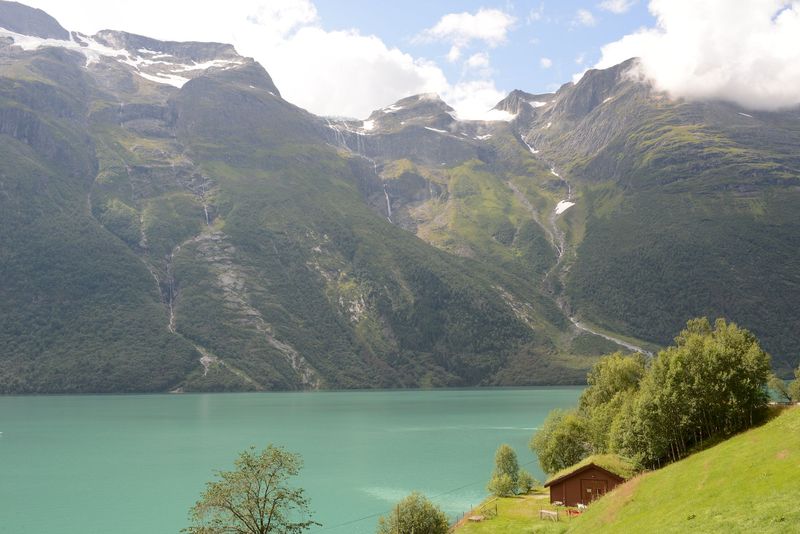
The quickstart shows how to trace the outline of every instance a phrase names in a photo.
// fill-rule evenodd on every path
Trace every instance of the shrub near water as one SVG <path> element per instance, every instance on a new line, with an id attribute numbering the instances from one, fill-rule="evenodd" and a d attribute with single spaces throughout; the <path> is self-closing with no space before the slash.
<path id="1" fill-rule="evenodd" d="M 389 515 L 380 517 L 377 529 L 377 534 L 446 534 L 449 529 L 448 519 L 442 510 L 420 493 L 414 492 L 398 503 Z"/>

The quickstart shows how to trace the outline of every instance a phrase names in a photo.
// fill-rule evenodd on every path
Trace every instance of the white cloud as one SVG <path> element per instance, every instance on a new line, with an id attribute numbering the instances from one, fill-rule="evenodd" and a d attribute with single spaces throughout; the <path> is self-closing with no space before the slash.
<path id="1" fill-rule="evenodd" d="M 315 6 L 309 0 L 273 0 L 267 3 L 261 3 L 255 6 L 252 13 L 247 17 L 248 21 L 262 27 L 264 31 L 281 35 L 285 35 L 300 26 L 318 22 L 318 14 Z"/>
<path id="2" fill-rule="evenodd" d="M 459 46 L 453 45 L 446 56 L 447 60 L 452 63 L 458 61 L 461 56 L 461 50 Z"/>
<path id="3" fill-rule="evenodd" d="M 68 29 L 91 34 L 106 28 L 119 29 L 160 39 L 227 42 L 233 44 L 241 54 L 253 57 L 266 68 L 286 99 L 317 114 L 365 117 L 373 110 L 412 94 L 438 92 L 464 119 L 504 118 L 489 110 L 506 95 L 488 78 L 491 74 L 488 54 L 479 52 L 469 56 L 463 66 L 481 79 L 450 84 L 437 64 L 386 45 L 379 37 L 362 34 L 355 30 L 325 31 L 313 2 L 309 0 L 229 0 L 223 5 L 187 0 L 140 0 L 135 3 L 120 4 L 103 0 L 25 0 L 28 4 L 43 9 L 58 19 Z M 451 60 L 458 61 L 464 46 L 477 41 L 492 48 L 505 42 L 515 18 L 497 9 L 482 9 L 474 14 L 464 13 L 443 17 L 434 28 L 437 36 L 452 43 Z"/>
<path id="4" fill-rule="evenodd" d="M 539 21 L 544 18 L 544 3 L 540 3 L 538 7 L 530 10 L 526 19 L 527 24 L 531 24 Z"/>
<path id="5" fill-rule="evenodd" d="M 454 62 L 460 58 L 462 50 L 474 42 L 481 42 L 490 47 L 495 47 L 506 42 L 508 32 L 516 21 L 514 17 L 505 12 L 498 9 L 488 9 L 482 8 L 473 14 L 468 12 L 446 14 L 432 27 L 424 30 L 414 38 L 415 42 L 425 42 L 442 41 L 452 44 L 447 56 L 448 61 Z"/>
<path id="6" fill-rule="evenodd" d="M 583 51 L 576 56 L 575 61 L 576 65 L 581 65 L 585 63 L 586 59 L 586 55 Z"/>
<path id="7" fill-rule="evenodd" d="M 599 4 L 598 8 L 617 14 L 621 14 L 627 12 L 636 2 L 636 0 L 604 0 Z"/>
<path id="8" fill-rule="evenodd" d="M 484 52 L 476 53 L 472 55 L 468 58 L 466 62 L 466 66 L 471 69 L 484 69 L 489 68 L 490 64 L 489 59 L 489 55 Z"/>
<path id="9" fill-rule="evenodd" d="M 772 0 L 755 0 L 736 2 L 728 0 L 652 0 L 648 7 L 657 20 L 656 27 L 637 31 L 603 47 L 602 56 L 596 67 L 605 68 L 635 56 L 641 57 L 641 73 L 651 80 L 657 89 L 666 91 L 674 96 L 692 99 L 725 99 L 752 109 L 772 110 L 800 104 L 800 40 L 800 1 Z"/>
<path id="10" fill-rule="evenodd" d="M 482 8 L 473 14 L 467 12 L 446 14 L 431 28 L 424 30 L 417 38 L 421 40 L 439 40 L 461 45 L 465 45 L 472 41 L 482 41 L 491 46 L 496 46 L 506 41 L 508 31 L 515 21 L 514 17 L 498 9 L 486 9 Z"/>
<path id="11" fill-rule="evenodd" d="M 446 91 L 448 84 L 442 70 L 433 63 L 414 58 L 396 48 L 389 48 L 378 37 L 361 35 L 354 31 L 339 31 L 329 32 L 317 27 L 303 27 L 291 38 L 279 43 L 263 61 L 285 98 L 318 114 L 365 117 L 373 110 L 411 94 Z"/>
<path id="12" fill-rule="evenodd" d="M 465 117 L 474 118 L 485 112 L 504 96 L 490 80 L 451 84 L 436 64 L 387 45 L 379 37 L 362 34 L 356 30 L 332 31 L 325 30 L 312 0 L 229 0 L 223 5 L 185 0 L 140 0 L 135 3 L 120 4 L 103 0 L 25 0 L 29 4 L 43 9 L 58 19 L 68 29 L 91 33 L 107 28 L 118 29 L 166 40 L 214 41 L 232 43 L 241 54 L 253 57 L 265 67 L 286 99 L 317 114 L 365 117 L 372 111 L 411 94 L 437 92 Z M 489 46 L 502 45 L 513 22 L 513 17 L 497 10 L 480 10 L 473 15 L 456 14 L 454 19 L 445 17 L 435 27 L 438 33 L 458 43 L 481 42 Z M 481 63 L 480 55 L 473 54 L 466 62 Z M 489 67 L 471 72 L 486 77 Z"/>
<path id="13" fill-rule="evenodd" d="M 589 10 L 585 9 L 578 9 L 572 24 L 589 27 L 597 25 L 597 21 L 593 14 Z"/>
<path id="14" fill-rule="evenodd" d="M 551 59 L 547 57 L 541 57 L 539 63 L 540 63 L 540 67 L 544 69 L 548 69 L 553 66 L 552 65 L 553 63 Z"/>
<path id="15" fill-rule="evenodd" d="M 499 101 L 505 98 L 506 94 L 497 89 L 493 81 L 489 80 L 474 80 L 456 84 L 442 93 L 442 98 L 455 109 L 460 119 L 483 120 L 508 120 L 509 113 L 492 109 Z"/>

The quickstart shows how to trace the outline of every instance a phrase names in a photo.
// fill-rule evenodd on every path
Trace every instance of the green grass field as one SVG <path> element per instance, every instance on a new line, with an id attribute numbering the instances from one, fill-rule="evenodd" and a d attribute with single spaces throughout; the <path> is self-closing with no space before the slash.
<path id="1" fill-rule="evenodd" d="M 497 500 L 498 516 L 481 522 L 459 526 L 458 534 L 493 533 L 623 533 L 653 532 L 664 533 L 785 533 L 800 532 L 800 406 L 787 410 L 765 425 L 741 434 L 662 469 L 635 477 L 591 506 L 581 517 L 556 524 L 538 519 L 539 508 L 546 508 L 547 499 L 539 495 Z"/>

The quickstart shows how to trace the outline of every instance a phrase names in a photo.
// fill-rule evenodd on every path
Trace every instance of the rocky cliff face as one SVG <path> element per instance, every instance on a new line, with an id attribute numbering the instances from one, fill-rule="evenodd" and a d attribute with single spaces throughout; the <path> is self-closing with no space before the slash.
<path id="1" fill-rule="evenodd" d="M 52 17 L 43 11 L 15 2 L 3 1 L 0 5 L 0 27 L 16 33 L 46 39 L 69 40 L 69 33 Z"/>

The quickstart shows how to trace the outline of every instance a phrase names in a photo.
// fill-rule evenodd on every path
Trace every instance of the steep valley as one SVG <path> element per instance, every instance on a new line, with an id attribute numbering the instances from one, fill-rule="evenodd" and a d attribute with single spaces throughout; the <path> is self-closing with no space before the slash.
<path id="1" fill-rule="evenodd" d="M 800 111 L 749 114 L 728 103 L 673 101 L 636 78 L 635 59 L 604 71 L 589 71 L 580 81 L 543 96 L 514 91 L 496 108 L 498 121 L 464 121 L 435 94 L 411 95 L 360 120 L 318 117 L 284 100 L 265 68 L 225 44 L 165 42 L 113 30 L 88 36 L 65 30 L 49 15 L 0 3 L 0 355 L 0 393 L 277 390 L 514 385 L 580 383 L 596 356 L 619 349 L 653 351 L 693 315 L 725 316 L 753 330 L 773 354 L 775 369 L 784 373 L 798 364 L 800 229 Z"/>

